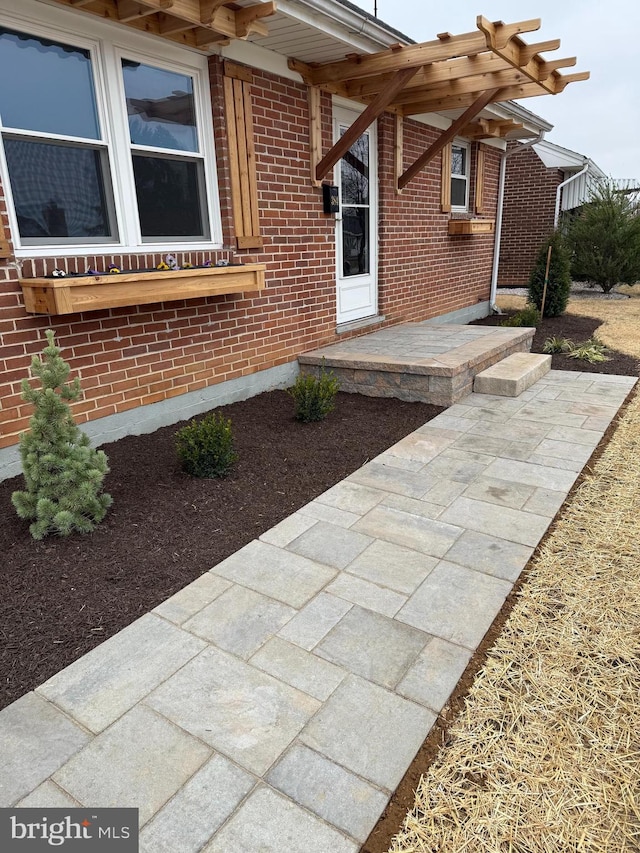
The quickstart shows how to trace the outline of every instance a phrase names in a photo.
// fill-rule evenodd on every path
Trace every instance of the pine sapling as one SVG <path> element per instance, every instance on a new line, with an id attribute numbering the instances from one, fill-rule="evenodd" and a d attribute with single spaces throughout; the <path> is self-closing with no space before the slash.
<path id="1" fill-rule="evenodd" d="M 104 517 L 112 501 L 111 496 L 101 491 L 104 478 L 109 469 L 105 453 L 90 446 L 89 437 L 79 429 L 73 418 L 69 404 L 81 396 L 79 379 L 68 382 L 70 367 L 60 356 L 60 350 L 55 344 L 53 330 L 47 330 L 46 335 L 48 346 L 43 350 L 42 357 L 33 356 L 30 373 L 38 380 L 41 387 L 32 387 L 27 378 L 22 381 L 22 399 L 33 405 L 35 410 L 30 421 L 30 429 L 20 436 L 20 451 L 26 490 L 13 492 L 12 501 L 20 518 L 33 521 L 29 529 L 34 539 L 41 539 L 49 533 L 65 536 L 75 531 L 89 533 Z"/>

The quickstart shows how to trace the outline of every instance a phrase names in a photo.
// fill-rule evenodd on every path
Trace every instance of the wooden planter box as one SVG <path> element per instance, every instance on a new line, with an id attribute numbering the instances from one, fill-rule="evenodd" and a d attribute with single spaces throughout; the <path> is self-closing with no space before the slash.
<path id="1" fill-rule="evenodd" d="M 494 233 L 495 225 L 495 220 L 491 219 L 450 219 L 448 223 L 448 231 L 449 235 L 463 235 L 490 234 Z"/>
<path id="2" fill-rule="evenodd" d="M 31 313 L 57 315 L 176 300 L 189 299 L 233 293 L 258 292 L 265 287 L 265 264 L 247 264 L 241 265 L 180 270 L 157 271 L 56 278 L 42 278 L 20 279 L 27 311 Z"/>

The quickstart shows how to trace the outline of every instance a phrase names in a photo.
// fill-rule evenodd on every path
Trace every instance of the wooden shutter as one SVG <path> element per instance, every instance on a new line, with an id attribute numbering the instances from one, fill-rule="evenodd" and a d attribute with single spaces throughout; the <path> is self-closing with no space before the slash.
<path id="1" fill-rule="evenodd" d="M 442 167 L 441 190 L 441 209 L 443 213 L 451 212 L 451 188 L 452 150 L 450 142 L 442 149 Z"/>
<path id="2" fill-rule="evenodd" d="M 475 211 L 479 214 L 485 213 L 484 180 L 485 156 L 485 151 L 484 146 L 479 145 L 477 150 L 476 167 L 475 196 Z"/>
<path id="3" fill-rule="evenodd" d="M 10 257 L 12 253 L 9 242 L 6 236 L 5 230 L 1 220 L 0 221 L 0 258 L 6 258 Z"/>
<path id="4" fill-rule="evenodd" d="M 260 233 L 256 169 L 252 113 L 251 94 L 252 74 L 250 70 L 230 62 L 224 62 L 224 87 L 226 120 L 229 150 L 231 195 L 234 225 L 238 249 L 262 248 L 263 242 Z"/>

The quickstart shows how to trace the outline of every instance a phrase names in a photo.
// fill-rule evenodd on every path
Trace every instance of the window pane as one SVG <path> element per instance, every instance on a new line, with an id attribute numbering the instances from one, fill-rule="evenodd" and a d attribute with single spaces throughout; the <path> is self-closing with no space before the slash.
<path id="1" fill-rule="evenodd" d="M 369 134 L 364 134 L 350 148 L 341 161 L 342 200 L 342 204 L 369 204 Z M 341 129 L 341 136 L 346 130 Z"/>
<path id="2" fill-rule="evenodd" d="M 5 127 L 92 139 L 99 139 L 99 132 L 90 55 L 88 51 L 45 39 L 16 32 L 0 27 L 0 100 L 0 116 Z"/>
<path id="3" fill-rule="evenodd" d="M 369 248 L 369 208 L 343 208 L 342 215 L 343 263 L 343 276 L 345 277 L 369 272 Z"/>
<path id="4" fill-rule="evenodd" d="M 465 148 L 458 146 L 452 146 L 452 174 L 457 175 L 466 175 L 466 156 L 467 152 Z"/>
<path id="5" fill-rule="evenodd" d="M 202 163 L 161 157 L 133 155 L 133 164 L 140 221 L 143 239 L 180 238 L 189 240 L 208 239 L 208 227 L 203 201 L 204 197 L 202 169 Z"/>
<path id="6" fill-rule="evenodd" d="M 168 71 L 128 60 L 123 60 L 122 64 L 131 142 L 135 144 L 168 149 L 197 152 L 198 147 L 193 89 L 193 81 L 190 76 Z"/>
<path id="7" fill-rule="evenodd" d="M 457 178 L 453 177 L 451 181 L 451 200 L 452 206 L 459 207 L 466 207 L 466 190 L 467 184 L 466 179 Z"/>
<path id="8" fill-rule="evenodd" d="M 70 145 L 48 143 L 21 139 L 5 139 L 5 152 L 21 238 L 38 238 L 37 243 L 46 242 L 46 238 L 76 238 L 86 242 L 103 242 L 116 236 L 110 222 L 105 179 L 104 154 L 99 149 Z"/>

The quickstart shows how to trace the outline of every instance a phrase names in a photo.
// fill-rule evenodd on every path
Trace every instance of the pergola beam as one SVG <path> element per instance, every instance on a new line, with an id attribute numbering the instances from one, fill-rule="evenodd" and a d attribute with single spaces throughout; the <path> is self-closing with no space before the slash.
<path id="1" fill-rule="evenodd" d="M 386 90 L 378 95 L 335 144 L 332 148 L 322 159 L 316 168 L 316 180 L 321 181 L 366 130 L 381 114 L 396 95 L 416 72 L 416 68 L 408 68 L 398 72 L 392 85 Z"/>
<path id="2" fill-rule="evenodd" d="M 402 189 L 450 142 L 493 100 L 500 94 L 500 89 L 490 89 L 482 94 L 459 118 L 455 120 L 449 128 L 443 132 L 437 140 L 402 174 L 398 181 L 398 190 Z"/>
<path id="3" fill-rule="evenodd" d="M 251 6 L 239 8 L 230 0 L 56 0 L 60 5 L 76 8 L 88 13 L 187 45 L 205 48 L 212 44 L 219 44 L 227 39 L 244 39 L 254 33 L 265 36 L 269 33 L 261 19 L 269 17 L 277 11 L 276 2 L 263 2 Z"/>
<path id="4" fill-rule="evenodd" d="M 551 76 L 552 88 L 545 93 L 541 92 L 538 84 L 530 82 L 519 85 L 514 85 L 501 90 L 499 100 L 501 101 L 522 99 L 539 96 L 543 94 L 560 94 L 569 83 L 587 80 L 590 76 L 589 72 L 581 72 L 564 76 L 554 72 Z M 453 95 L 437 98 L 428 97 L 429 93 L 425 93 L 425 99 L 406 104 L 399 108 L 404 116 L 416 115 L 465 108 L 473 103 L 479 92 L 465 94 Z"/>

